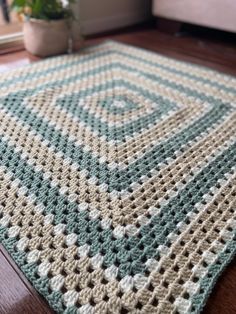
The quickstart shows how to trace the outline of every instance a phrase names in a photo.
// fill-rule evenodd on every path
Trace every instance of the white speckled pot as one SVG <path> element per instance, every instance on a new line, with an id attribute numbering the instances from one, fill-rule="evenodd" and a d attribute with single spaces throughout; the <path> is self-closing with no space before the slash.
<path id="1" fill-rule="evenodd" d="M 24 22 L 23 33 L 24 31 L 24 41 L 26 50 L 35 55 L 41 57 L 45 57 L 65 53 L 68 49 L 69 33 L 69 29 L 68 24 L 66 20 L 58 20 L 48 21 L 36 19 L 32 18 Z"/>

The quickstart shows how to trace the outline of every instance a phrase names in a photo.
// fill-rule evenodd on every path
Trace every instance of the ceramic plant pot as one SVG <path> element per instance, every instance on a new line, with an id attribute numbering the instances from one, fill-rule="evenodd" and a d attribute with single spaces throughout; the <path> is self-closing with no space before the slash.
<path id="1" fill-rule="evenodd" d="M 24 41 L 26 50 L 32 54 L 40 57 L 44 57 L 61 54 L 67 52 L 68 48 L 69 34 L 69 29 L 68 25 L 67 20 L 58 20 L 48 21 L 37 19 L 32 18 L 24 22 L 23 30 L 24 36 Z"/>

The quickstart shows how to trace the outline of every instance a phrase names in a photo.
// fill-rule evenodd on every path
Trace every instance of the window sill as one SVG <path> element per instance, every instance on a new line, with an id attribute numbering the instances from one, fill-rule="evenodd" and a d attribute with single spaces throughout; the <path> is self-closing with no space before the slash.
<path id="1" fill-rule="evenodd" d="M 23 33 L 21 32 L 17 32 L 19 33 L 16 33 L 9 35 L 0 36 L 0 55 L 5 54 L 10 52 L 22 50 L 24 48 L 23 39 Z"/>

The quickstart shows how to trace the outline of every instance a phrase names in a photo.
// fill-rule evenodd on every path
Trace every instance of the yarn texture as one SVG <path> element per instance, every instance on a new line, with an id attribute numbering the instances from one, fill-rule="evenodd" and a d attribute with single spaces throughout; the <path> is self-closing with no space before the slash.
<path id="1" fill-rule="evenodd" d="M 27 278 L 57 313 L 76 314 L 174 313 L 179 314 L 200 313 L 219 275 L 236 252 L 236 79 L 208 69 L 173 60 L 157 54 L 109 40 L 102 44 L 84 49 L 77 54 L 52 58 L 0 75 L 0 240 Z"/>

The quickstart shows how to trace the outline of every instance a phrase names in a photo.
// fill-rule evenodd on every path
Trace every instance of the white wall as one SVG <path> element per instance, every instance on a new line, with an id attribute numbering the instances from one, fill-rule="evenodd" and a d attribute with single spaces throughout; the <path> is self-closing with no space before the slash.
<path id="1" fill-rule="evenodd" d="M 148 19 L 151 15 L 151 0 L 79 0 L 79 12 L 81 28 L 83 34 L 88 35 L 111 30 L 139 23 L 144 21 Z"/>

